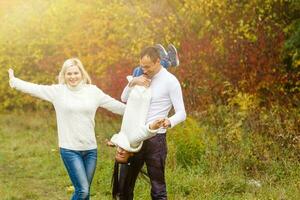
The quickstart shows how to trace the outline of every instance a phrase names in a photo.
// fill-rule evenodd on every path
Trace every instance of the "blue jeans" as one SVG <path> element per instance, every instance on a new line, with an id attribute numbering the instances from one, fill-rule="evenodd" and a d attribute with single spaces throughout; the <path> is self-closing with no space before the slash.
<path id="1" fill-rule="evenodd" d="M 97 161 L 97 149 L 88 150 L 84 151 L 78 151 L 61 148 L 60 149 L 60 153 L 65 166 L 68 172 L 70 178 L 75 189 L 75 191 L 71 199 L 74 200 L 89 200 L 90 198 L 90 185 L 91 185 L 95 170 Z"/>

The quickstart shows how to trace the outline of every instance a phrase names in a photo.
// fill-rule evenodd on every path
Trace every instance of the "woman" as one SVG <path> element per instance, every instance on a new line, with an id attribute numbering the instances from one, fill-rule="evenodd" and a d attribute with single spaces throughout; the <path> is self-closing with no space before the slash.
<path id="1" fill-rule="evenodd" d="M 107 95 L 96 86 L 91 84 L 91 80 L 88 74 L 85 70 L 80 60 L 76 58 L 72 58 L 65 61 L 59 74 L 59 84 L 51 85 L 39 85 L 23 81 L 15 77 L 12 69 L 8 69 L 11 87 L 50 102 L 53 104 L 56 112 L 58 132 L 58 139 L 61 157 L 75 189 L 71 200 L 89 199 L 90 193 L 90 187 L 95 171 L 97 159 L 97 146 L 94 129 L 95 124 L 94 121 L 96 111 L 98 107 L 102 107 L 113 112 L 121 115 L 124 113 L 125 105 Z"/>

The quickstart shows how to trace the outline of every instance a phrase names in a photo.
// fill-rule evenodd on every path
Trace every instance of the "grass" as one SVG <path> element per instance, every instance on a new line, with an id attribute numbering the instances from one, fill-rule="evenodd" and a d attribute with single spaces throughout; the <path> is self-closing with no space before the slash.
<path id="1" fill-rule="evenodd" d="M 53 112 L 45 113 L 1 114 L 0 117 L 0 197 L 4 200 L 62 200 L 69 199 L 72 193 L 72 187 L 61 160 L 58 152 L 55 116 Z M 255 178 L 261 186 L 257 186 L 252 178 L 246 177 L 239 167 L 233 164 L 229 165 L 225 168 L 209 167 L 211 165 L 203 166 L 200 164 L 187 167 L 183 167 L 177 163 L 175 158 L 176 148 L 176 143 L 172 139 L 172 129 L 168 136 L 169 148 L 166 173 L 169 199 L 179 200 L 184 199 L 211 199 L 215 200 L 224 199 L 232 200 L 237 199 L 300 199 L 300 188 L 299 165 L 289 165 L 288 173 L 282 174 L 280 166 L 278 166 L 278 170 Z M 119 130 L 120 124 L 120 120 L 112 120 L 101 117 L 98 113 L 96 123 L 96 132 L 98 143 L 98 164 L 92 187 L 91 194 L 93 200 L 111 199 L 111 188 L 110 184 L 113 165 L 113 159 L 114 149 L 105 146 L 104 140 Z M 150 199 L 150 188 L 149 183 L 145 180 L 140 178 L 137 182 L 135 193 L 135 199 L 139 199 L 146 200 Z"/>

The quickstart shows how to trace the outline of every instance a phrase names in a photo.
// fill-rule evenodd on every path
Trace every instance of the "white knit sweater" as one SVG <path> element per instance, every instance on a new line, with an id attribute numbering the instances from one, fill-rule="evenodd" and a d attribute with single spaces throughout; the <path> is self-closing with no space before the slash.
<path id="1" fill-rule="evenodd" d="M 149 130 L 149 124 L 146 124 L 146 120 L 149 109 L 151 98 L 151 89 L 136 85 L 132 89 L 127 102 L 126 107 L 123 118 L 120 133 L 116 134 L 111 138 L 111 142 L 127 151 L 132 152 L 137 152 L 141 149 L 143 141 L 152 137 L 155 136 L 158 130 Z"/>
<path id="2" fill-rule="evenodd" d="M 102 91 L 97 86 L 88 84 L 81 84 L 74 88 L 69 88 L 66 84 L 46 85 L 40 85 L 27 82 L 13 77 L 10 81 L 10 86 L 16 89 L 50 102 L 53 104 L 56 112 L 57 121 L 58 137 L 59 147 L 74 150 L 88 150 L 97 148 L 94 128 L 95 124 L 94 120 L 96 111 L 98 107 L 102 107 L 115 113 L 123 115 L 125 109 L 125 105 L 109 96 Z"/>

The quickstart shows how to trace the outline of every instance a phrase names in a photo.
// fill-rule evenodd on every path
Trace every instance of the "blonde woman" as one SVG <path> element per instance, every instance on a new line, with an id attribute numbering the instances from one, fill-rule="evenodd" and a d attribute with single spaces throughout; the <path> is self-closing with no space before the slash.
<path id="1" fill-rule="evenodd" d="M 125 107 L 124 104 L 112 98 L 103 92 L 96 86 L 91 84 L 91 80 L 88 74 L 84 68 L 80 60 L 76 58 L 72 58 L 65 61 L 59 74 L 59 83 L 52 85 L 40 85 L 27 82 L 16 78 L 12 69 L 8 70 L 10 86 L 20 91 L 42 99 L 51 102 L 54 106 L 56 112 L 58 133 L 58 141 L 60 150 L 60 154 L 66 169 L 75 189 L 71 200 L 90 199 L 90 187 L 95 171 L 97 159 L 97 146 L 94 129 L 95 124 L 94 121 L 96 111 L 98 107 L 102 107 L 115 113 L 123 115 Z"/>

